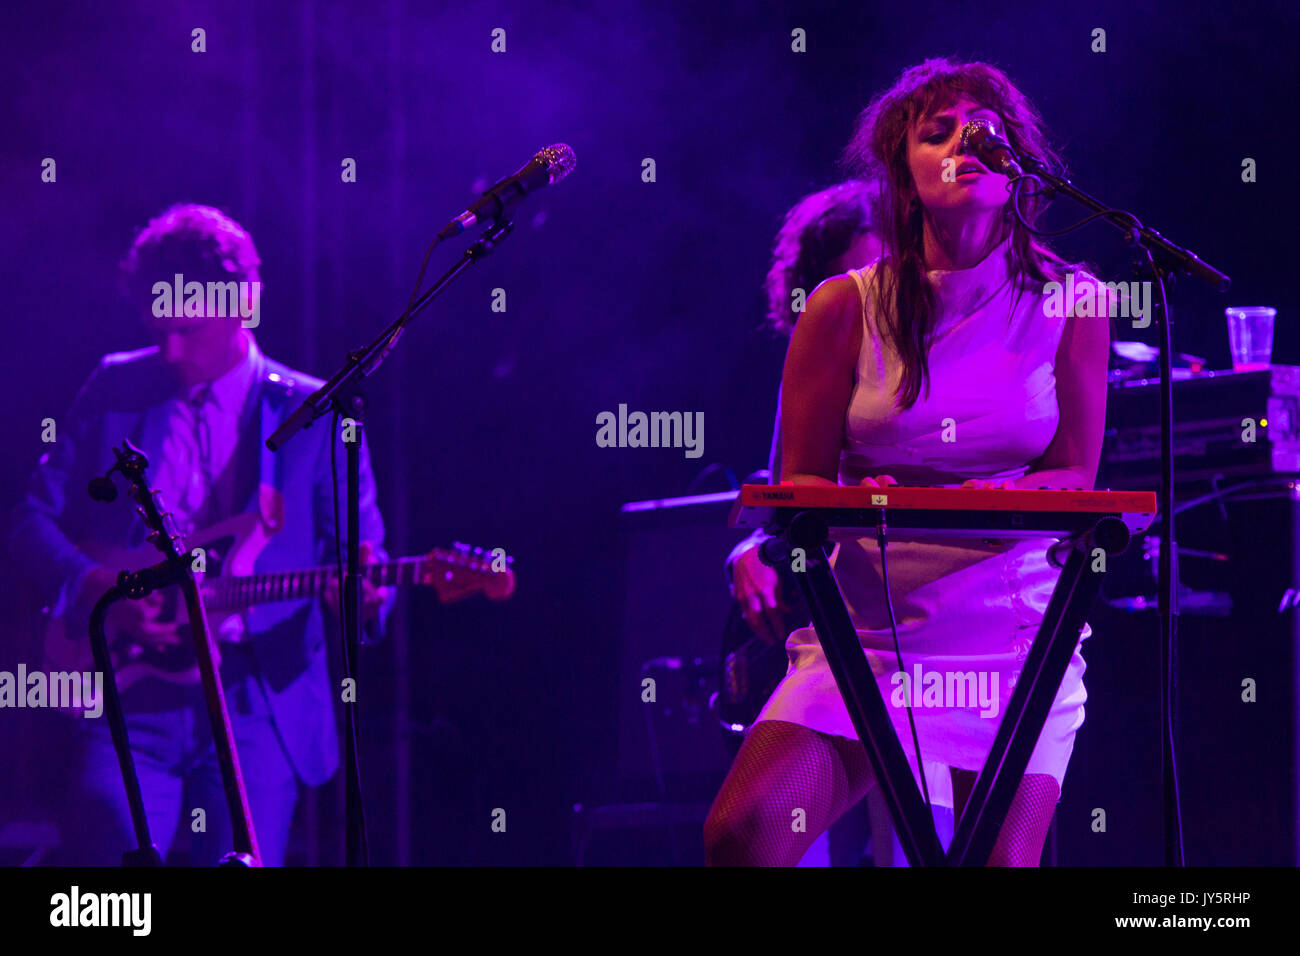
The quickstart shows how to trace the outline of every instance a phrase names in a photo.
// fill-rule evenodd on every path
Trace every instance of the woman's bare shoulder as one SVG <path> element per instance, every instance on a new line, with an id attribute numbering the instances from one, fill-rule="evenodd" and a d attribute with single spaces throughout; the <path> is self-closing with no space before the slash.
<path id="1" fill-rule="evenodd" d="M 804 310 L 797 321 L 794 335 L 803 339 L 834 340 L 849 340 L 860 327 L 859 319 L 862 313 L 862 300 L 857 282 L 847 273 L 830 277 L 818 285 L 808 299 Z"/>

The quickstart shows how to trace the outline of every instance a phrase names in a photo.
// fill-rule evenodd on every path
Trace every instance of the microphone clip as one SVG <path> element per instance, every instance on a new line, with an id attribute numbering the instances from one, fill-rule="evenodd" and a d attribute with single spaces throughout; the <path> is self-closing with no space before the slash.
<path id="1" fill-rule="evenodd" d="M 121 448 L 113 450 L 117 462 L 103 475 L 91 478 L 88 484 L 88 493 L 92 499 L 106 503 L 111 503 L 117 499 L 118 491 L 112 478 L 113 472 L 119 472 L 134 486 L 140 482 L 148 466 L 148 459 L 142 451 L 128 440 L 124 440 Z"/>

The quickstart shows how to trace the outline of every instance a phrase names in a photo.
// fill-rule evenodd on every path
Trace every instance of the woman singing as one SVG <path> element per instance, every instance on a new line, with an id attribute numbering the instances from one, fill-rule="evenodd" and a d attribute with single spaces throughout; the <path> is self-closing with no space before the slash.
<path id="1" fill-rule="evenodd" d="M 1076 271 L 1074 288 L 1091 290 L 1094 305 L 1077 317 L 1046 307 L 1045 283 L 1063 280 L 1071 267 L 1030 234 L 1044 204 L 1027 189 L 1020 196 L 1021 223 L 1012 206 L 1009 181 L 962 151 L 962 128 L 973 119 L 989 120 L 1015 151 L 1060 170 L 1035 109 L 1000 70 L 986 64 L 931 60 L 909 70 L 864 110 L 844 159 L 855 173 L 882 183 L 883 261 L 827 280 L 813 293 L 794 330 L 785 365 L 782 398 L 782 475 L 795 484 L 887 485 L 995 488 L 1094 488 L 1103 431 L 1109 327 L 1096 279 Z M 927 537 L 888 545 L 889 581 L 906 681 L 898 670 L 875 538 L 841 539 L 832 560 L 851 618 L 916 776 L 909 706 L 924 763 L 949 765 L 958 818 L 998 729 L 1002 714 L 1059 574 L 1045 559 L 1052 538 L 996 540 Z M 804 627 L 788 636 L 789 670 L 746 736 L 704 826 L 710 865 L 794 865 L 818 836 L 876 783 L 813 629 Z M 1084 712 L 1083 659 L 1077 648 L 993 849 L 989 865 L 1037 865 Z M 945 690 L 969 678 L 975 700 L 922 692 L 916 676 Z"/>

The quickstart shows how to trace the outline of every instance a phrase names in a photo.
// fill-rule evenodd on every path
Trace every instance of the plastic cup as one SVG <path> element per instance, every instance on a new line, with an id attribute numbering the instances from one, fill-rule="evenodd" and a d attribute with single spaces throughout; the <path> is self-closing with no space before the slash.
<path id="1" fill-rule="evenodd" d="M 1270 368 L 1274 325 L 1276 309 L 1269 307 L 1230 307 L 1225 310 L 1234 372 L 1262 370 Z"/>

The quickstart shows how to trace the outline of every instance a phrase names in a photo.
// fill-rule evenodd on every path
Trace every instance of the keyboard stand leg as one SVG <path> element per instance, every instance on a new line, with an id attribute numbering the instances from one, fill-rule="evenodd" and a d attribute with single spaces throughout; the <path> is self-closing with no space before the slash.
<path id="1" fill-rule="evenodd" d="M 979 775 L 956 828 L 947 856 L 950 864 L 960 866 L 986 866 L 998 834 L 1061 685 L 1088 614 L 1099 591 L 1103 574 L 1091 571 L 1093 549 L 1100 547 L 1111 557 L 1126 549 L 1130 533 L 1119 519 L 1103 518 L 1093 530 L 1077 536 L 1003 717 L 985 765 Z"/>
<path id="2" fill-rule="evenodd" d="M 805 550 L 807 571 L 796 575 L 805 597 L 822 648 L 895 823 L 898 838 L 911 866 L 944 866 L 945 857 L 932 816 L 921 795 L 862 648 L 823 549 L 829 531 L 820 517 L 807 512 L 795 516 L 782 543 Z"/>
<path id="3" fill-rule="evenodd" d="M 1128 528 L 1117 518 L 1105 517 L 1090 531 L 1077 535 L 1003 717 L 989 755 L 958 822 L 948 853 L 944 854 L 931 814 L 922 798 L 824 552 L 829 528 L 815 512 L 801 512 L 792 519 L 784 536 L 765 545 L 765 560 L 788 553 L 788 548 L 804 549 L 807 571 L 796 576 L 807 601 L 817 636 L 895 823 L 898 838 L 911 866 L 985 866 L 1066 672 L 1087 615 L 1100 589 L 1102 574 L 1091 570 L 1093 549 L 1100 548 L 1110 557 L 1125 551 L 1129 540 Z"/>

